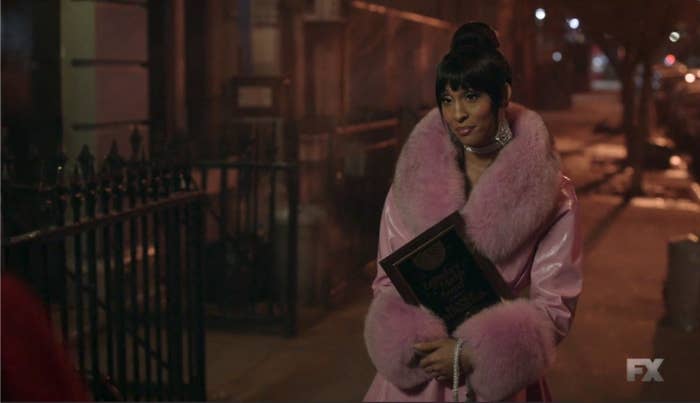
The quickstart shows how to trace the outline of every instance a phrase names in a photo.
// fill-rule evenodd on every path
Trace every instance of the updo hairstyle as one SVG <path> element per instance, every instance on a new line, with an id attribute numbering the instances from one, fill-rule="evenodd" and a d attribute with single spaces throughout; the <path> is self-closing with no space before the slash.
<path id="1" fill-rule="evenodd" d="M 447 86 L 453 90 L 464 89 L 471 89 L 487 93 L 491 97 L 493 109 L 495 114 L 506 98 L 506 83 L 512 84 L 512 75 L 510 65 L 498 49 L 500 44 L 496 34 L 492 28 L 485 23 L 477 22 L 463 24 L 454 34 L 451 41 L 450 51 L 446 54 L 438 65 L 435 90 L 437 105 L 441 109 L 441 98 Z"/>

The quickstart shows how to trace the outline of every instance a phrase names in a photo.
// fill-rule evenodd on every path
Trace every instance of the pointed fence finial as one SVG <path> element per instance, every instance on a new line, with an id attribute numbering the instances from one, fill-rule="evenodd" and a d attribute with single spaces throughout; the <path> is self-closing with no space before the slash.
<path id="1" fill-rule="evenodd" d="M 123 158 L 119 154 L 118 148 L 116 140 L 113 140 L 110 149 L 109 153 L 106 158 L 105 161 L 110 174 L 114 175 L 120 173 L 125 164 Z"/>
<path id="2" fill-rule="evenodd" d="M 80 164 L 81 172 L 82 170 L 83 180 L 86 181 L 91 180 L 95 174 L 95 170 L 94 165 L 95 157 L 91 153 L 87 145 L 84 145 L 77 159 Z"/>
<path id="3" fill-rule="evenodd" d="M 138 125 L 134 125 L 129 139 L 132 151 L 131 160 L 135 162 L 138 158 L 139 151 L 141 150 L 141 145 L 144 137 L 140 133 Z"/>

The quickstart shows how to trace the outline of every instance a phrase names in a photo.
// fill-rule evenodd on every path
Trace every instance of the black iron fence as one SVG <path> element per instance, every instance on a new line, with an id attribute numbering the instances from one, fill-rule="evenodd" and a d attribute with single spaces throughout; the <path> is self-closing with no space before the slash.
<path id="1" fill-rule="evenodd" d="M 156 164 L 141 160 L 123 161 L 114 146 L 98 175 L 94 171 L 94 159 L 86 148 L 73 166 L 71 178 L 67 179 L 65 157 L 59 157 L 53 182 L 43 178 L 37 186 L 21 185 L 35 210 L 39 227 L 29 232 L 4 237 L 2 247 L 3 270 L 13 270 L 29 281 L 44 299 L 50 317 L 66 345 L 74 351 L 78 369 L 88 381 L 96 398 L 111 399 L 122 397 L 129 400 L 205 400 L 205 369 L 203 279 L 204 196 L 202 192 L 194 190 L 189 167 L 172 163 Z M 17 197 L 18 185 L 13 184 L 9 175 L 3 175 L 3 224 L 11 221 L 26 200 Z M 105 394 L 105 384 L 112 382 L 122 396 Z"/>
<path id="2" fill-rule="evenodd" d="M 138 136 L 132 136 L 132 158 L 128 162 L 119 156 L 115 146 L 96 175 L 93 157 L 85 147 L 68 176 L 65 155 L 37 165 L 39 183 L 21 185 L 12 181 L 12 159 L 3 153 L 3 265 L 20 270 L 41 293 L 63 338 L 75 350 L 79 369 L 91 382 L 96 396 L 104 387 L 103 378 L 111 379 L 128 400 L 203 399 L 205 395 L 204 323 L 229 329 L 269 330 L 290 336 L 297 333 L 298 292 L 308 293 L 308 288 L 323 288 L 321 301 L 310 297 L 307 302 L 325 305 L 346 287 L 349 279 L 361 265 L 374 258 L 381 205 L 393 175 L 393 166 L 404 137 L 420 116 L 404 114 L 399 117 L 355 125 L 332 125 L 324 132 L 299 136 L 299 141 L 288 139 L 291 148 L 299 144 L 299 163 L 280 163 L 269 160 L 285 154 L 274 139 L 271 151 L 259 153 L 261 137 L 271 137 L 265 132 L 253 132 L 238 158 L 192 164 L 158 163 L 138 160 Z M 299 209 L 319 204 L 331 220 L 317 223 L 308 213 L 298 217 Z M 339 248 L 328 237 L 331 225 L 351 242 Z"/>
<path id="3" fill-rule="evenodd" d="M 207 324 L 214 326 L 220 326 L 230 329 L 250 329 L 271 331 L 291 336 L 297 333 L 297 247 L 298 172 L 296 164 L 267 162 L 209 161 L 196 163 L 192 178 L 207 196 L 206 266 L 208 270 L 205 287 L 207 298 Z"/>

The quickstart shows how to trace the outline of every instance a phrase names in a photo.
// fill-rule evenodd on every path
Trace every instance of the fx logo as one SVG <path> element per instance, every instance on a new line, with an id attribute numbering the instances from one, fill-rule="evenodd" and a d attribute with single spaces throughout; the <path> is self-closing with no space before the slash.
<path id="1" fill-rule="evenodd" d="M 637 375 L 641 375 L 646 368 L 646 372 L 640 382 L 649 382 L 653 381 L 660 382 L 664 381 L 658 370 L 665 359 L 657 358 L 653 360 L 647 358 L 643 359 L 633 358 L 628 360 L 627 358 L 626 367 L 627 382 L 635 382 Z"/>

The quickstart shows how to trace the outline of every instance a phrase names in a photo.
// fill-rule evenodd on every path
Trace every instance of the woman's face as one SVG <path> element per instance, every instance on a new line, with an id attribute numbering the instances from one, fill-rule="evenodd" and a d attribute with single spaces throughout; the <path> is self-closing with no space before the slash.
<path id="1" fill-rule="evenodd" d="M 448 84 L 440 100 L 442 113 L 444 119 L 451 132 L 456 136 L 463 145 L 475 147 L 490 145 L 493 141 L 497 130 L 497 124 L 490 97 L 487 93 L 469 89 L 460 89 L 454 92 Z"/>

